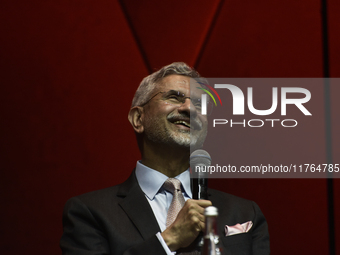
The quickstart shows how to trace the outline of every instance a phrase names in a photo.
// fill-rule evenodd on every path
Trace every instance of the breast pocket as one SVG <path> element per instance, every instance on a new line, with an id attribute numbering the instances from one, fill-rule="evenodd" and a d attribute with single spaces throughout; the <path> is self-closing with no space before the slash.
<path id="1" fill-rule="evenodd" d="M 237 255 L 241 254 L 245 254 L 249 255 L 252 254 L 252 238 L 250 234 L 248 233 L 239 233 L 241 234 L 237 234 L 229 236 L 224 236 L 221 238 L 222 242 L 221 245 L 223 246 L 222 249 L 222 254 L 225 255 L 230 255 L 237 254 Z"/>

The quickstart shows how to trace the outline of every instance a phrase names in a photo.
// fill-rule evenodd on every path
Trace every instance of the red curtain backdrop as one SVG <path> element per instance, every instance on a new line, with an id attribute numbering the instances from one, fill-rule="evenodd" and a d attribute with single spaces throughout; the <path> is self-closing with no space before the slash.
<path id="1" fill-rule="evenodd" d="M 133 95 L 142 78 L 158 68 L 175 61 L 183 61 L 194 67 L 205 77 L 325 77 L 325 67 L 331 77 L 340 77 L 340 3 L 335 0 L 238 1 L 232 0 L 185 0 L 159 1 L 155 0 L 135 1 L 47 0 L 43 1 L 5 0 L 0 3 L 0 26 L 1 138 L 1 204 L 0 217 L 1 225 L 0 253 L 8 255 L 27 254 L 60 254 L 59 241 L 62 234 L 61 216 L 64 204 L 70 197 L 120 183 L 128 177 L 140 156 L 132 128 L 126 119 Z M 323 254 L 340 255 L 340 244 L 336 242 L 336 253 L 330 242 L 340 237 L 340 183 L 338 179 L 331 182 L 324 179 L 220 179 L 209 182 L 212 187 L 256 201 L 266 216 L 269 224 L 272 253 L 278 255 Z M 331 85 L 329 94 L 330 118 L 323 112 L 324 127 L 314 141 L 307 141 L 306 152 L 315 149 L 313 145 L 321 145 L 324 150 L 320 155 L 325 164 L 331 158 L 334 163 L 340 163 L 340 119 L 338 115 L 340 88 Z M 328 21 L 327 32 L 323 26 L 323 16 Z M 325 58 L 325 43 L 328 47 L 329 59 Z M 321 12 L 323 3 L 327 4 L 326 12 Z M 335 218 L 329 218 L 331 208 Z M 331 138 L 331 143 L 327 142 L 327 136 Z"/>

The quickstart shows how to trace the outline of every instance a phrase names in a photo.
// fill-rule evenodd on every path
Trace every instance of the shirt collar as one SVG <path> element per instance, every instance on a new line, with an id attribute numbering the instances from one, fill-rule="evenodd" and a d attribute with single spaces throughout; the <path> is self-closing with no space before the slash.
<path id="1" fill-rule="evenodd" d="M 153 200 L 155 196 L 158 192 L 164 183 L 168 178 L 167 176 L 159 172 L 144 165 L 139 161 L 137 161 L 136 170 L 136 177 L 139 184 L 142 190 L 149 199 Z M 181 181 L 184 192 L 189 198 L 192 198 L 192 194 L 190 186 L 190 173 L 188 169 L 176 177 L 175 178 Z"/>

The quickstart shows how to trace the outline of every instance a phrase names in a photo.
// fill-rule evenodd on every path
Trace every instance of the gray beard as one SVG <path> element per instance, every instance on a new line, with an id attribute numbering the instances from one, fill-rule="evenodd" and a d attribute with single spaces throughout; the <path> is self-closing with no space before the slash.
<path id="1" fill-rule="evenodd" d="M 199 140 L 199 135 L 192 135 L 189 130 L 177 130 L 176 132 L 168 129 L 164 126 L 160 125 L 159 119 L 155 118 L 149 118 L 145 123 L 145 134 L 148 139 L 152 142 L 177 146 L 188 148 L 193 147 L 198 147 L 202 146 L 203 142 L 199 145 L 197 144 Z M 163 128 L 156 128 L 161 126 Z M 204 136 L 205 138 L 205 133 Z"/>

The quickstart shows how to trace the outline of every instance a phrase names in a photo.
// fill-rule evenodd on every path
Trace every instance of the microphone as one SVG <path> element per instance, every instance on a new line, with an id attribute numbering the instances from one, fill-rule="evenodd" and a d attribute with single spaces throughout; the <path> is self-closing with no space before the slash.
<path id="1" fill-rule="evenodd" d="M 203 199 L 207 200 L 208 199 L 208 195 L 207 191 L 208 187 L 208 181 L 206 168 L 211 165 L 211 158 L 208 152 L 204 150 L 196 150 L 191 154 L 190 159 L 191 173 L 192 177 L 191 179 L 191 183 L 193 198 L 196 199 Z"/>

